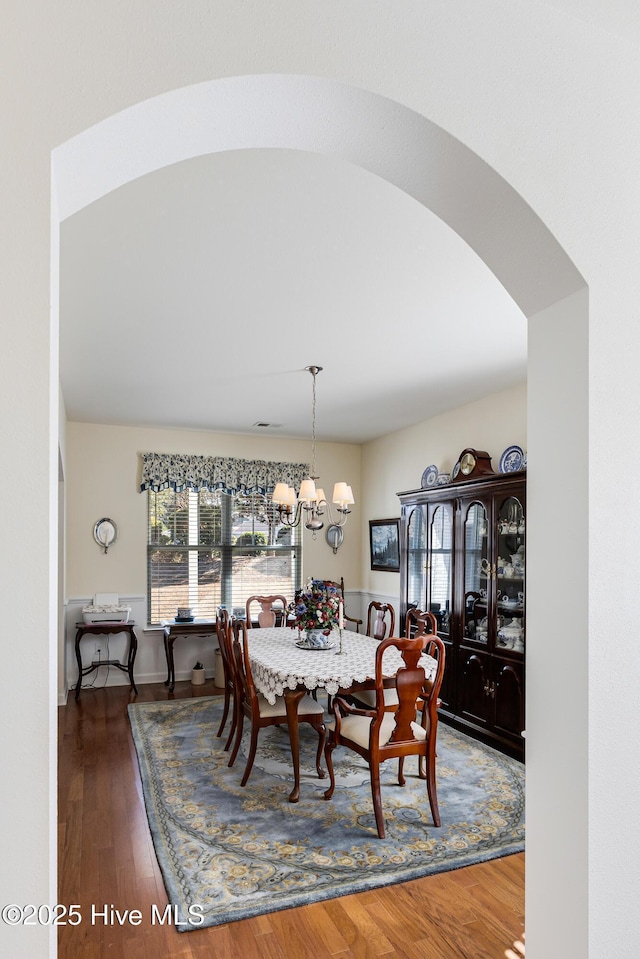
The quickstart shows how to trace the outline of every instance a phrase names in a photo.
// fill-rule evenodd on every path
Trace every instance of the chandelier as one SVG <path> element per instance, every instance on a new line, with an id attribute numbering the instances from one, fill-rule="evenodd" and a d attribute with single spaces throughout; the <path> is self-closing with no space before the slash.
<path id="1" fill-rule="evenodd" d="M 310 476 L 302 481 L 297 497 L 294 488 L 283 482 L 277 483 L 272 494 L 272 502 L 276 505 L 280 522 L 285 526 L 294 527 L 298 526 L 304 517 L 304 526 L 315 533 L 324 527 L 323 517 L 326 511 L 330 524 L 334 526 L 344 526 L 350 512 L 349 507 L 354 504 L 354 500 L 351 487 L 342 481 L 335 483 L 332 500 L 339 517 L 334 517 L 330 506 L 326 499 L 324 489 L 315 486 L 319 477 L 316 473 L 316 376 L 324 368 L 314 365 L 304 368 L 312 374 L 312 459 Z"/>

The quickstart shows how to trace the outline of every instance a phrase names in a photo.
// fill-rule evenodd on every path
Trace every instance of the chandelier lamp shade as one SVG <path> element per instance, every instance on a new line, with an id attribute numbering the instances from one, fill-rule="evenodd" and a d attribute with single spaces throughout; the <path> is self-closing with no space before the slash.
<path id="1" fill-rule="evenodd" d="M 343 526 L 346 522 L 354 501 L 352 489 L 344 480 L 334 484 L 332 503 L 338 516 L 334 517 L 331 507 L 327 500 L 323 489 L 315 484 L 319 477 L 316 473 L 316 378 L 322 367 L 314 365 L 305 368 L 312 376 L 312 459 L 310 476 L 302 481 L 297 496 L 294 488 L 283 482 L 277 482 L 272 495 L 272 502 L 276 505 L 281 523 L 290 527 L 298 526 L 304 520 L 305 527 L 314 533 L 323 528 L 325 511 L 331 525 Z"/>

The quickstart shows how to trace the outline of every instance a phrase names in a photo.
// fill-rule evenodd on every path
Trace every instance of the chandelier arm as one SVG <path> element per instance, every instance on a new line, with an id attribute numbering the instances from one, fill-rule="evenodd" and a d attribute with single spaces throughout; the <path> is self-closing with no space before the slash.
<path id="1" fill-rule="evenodd" d="M 279 504 L 277 506 L 278 519 L 282 525 L 288 528 L 294 528 L 300 525 L 302 517 L 302 504 L 300 501 L 296 506 L 294 511 L 291 506 L 286 506 Z"/>
<path id="2" fill-rule="evenodd" d="M 326 510 L 327 517 L 330 525 L 334 525 L 342 527 L 346 524 L 348 516 L 351 511 L 346 508 L 340 508 L 336 507 L 336 511 L 339 515 L 338 519 L 335 516 L 331 504 L 325 499 L 318 504 L 319 510 L 319 515 L 324 515 L 324 510 Z"/>

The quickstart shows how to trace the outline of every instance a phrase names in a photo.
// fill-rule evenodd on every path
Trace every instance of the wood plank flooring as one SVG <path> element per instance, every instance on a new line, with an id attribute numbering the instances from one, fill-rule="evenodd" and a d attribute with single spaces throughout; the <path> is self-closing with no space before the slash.
<path id="1" fill-rule="evenodd" d="M 173 698 L 162 684 L 142 685 L 136 698 L 127 686 L 83 690 L 77 703 L 72 697 L 59 711 L 59 903 L 80 905 L 82 923 L 59 928 L 59 959 L 212 959 L 365 959 L 390 956 L 412 959 L 502 959 L 524 930 L 524 853 L 439 875 L 202 930 L 179 932 L 174 926 L 151 921 L 153 905 L 162 914 L 168 902 L 148 827 L 134 747 L 126 712 L 127 702 L 209 695 L 219 692 L 210 680 L 200 687 L 178 682 Z M 140 925 L 105 923 L 98 915 L 92 923 L 92 908 L 139 909 L 143 917 Z"/>

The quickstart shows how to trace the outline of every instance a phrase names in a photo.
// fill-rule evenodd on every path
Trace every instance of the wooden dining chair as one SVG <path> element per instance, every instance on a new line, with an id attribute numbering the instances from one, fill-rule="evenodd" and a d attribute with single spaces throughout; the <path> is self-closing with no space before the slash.
<path id="1" fill-rule="evenodd" d="M 367 613 L 366 635 L 374 638 L 380 640 L 384 639 L 387 635 L 391 636 L 394 634 L 395 622 L 395 610 L 391 604 L 383 603 L 376 601 L 371 601 L 368 606 Z M 387 623 L 387 616 L 390 621 Z"/>
<path id="2" fill-rule="evenodd" d="M 393 635 L 395 626 L 395 612 L 393 606 L 375 601 L 370 601 L 367 611 L 367 618 L 366 635 L 379 641 L 383 640 L 387 635 L 387 615 L 389 620 L 388 627 L 388 636 Z M 372 707 L 375 703 L 375 688 L 372 680 L 352 685 L 348 691 L 343 691 L 353 704 L 363 707 Z M 386 688 L 385 693 L 385 702 L 389 705 L 397 702 L 395 688 Z M 327 706 L 331 711 L 331 699 Z"/>
<path id="3" fill-rule="evenodd" d="M 345 590 L 343 577 L 342 576 L 340 582 L 327 580 L 323 580 L 327 586 L 334 587 L 338 592 L 343 604 L 343 612 L 344 618 L 347 623 L 351 623 L 355 625 L 355 631 L 359 633 L 360 632 L 360 628 L 363 624 L 363 620 L 351 616 L 347 614 L 344 608 L 344 596 Z"/>
<path id="4" fill-rule="evenodd" d="M 288 600 L 282 595 L 277 594 L 269 596 L 253 595 L 248 598 L 246 602 L 246 618 L 247 628 L 253 628 L 253 621 L 251 608 L 255 604 L 260 605 L 260 611 L 257 615 L 257 625 L 261 628 L 268 627 L 287 626 L 287 614 Z"/>
<path id="5" fill-rule="evenodd" d="M 228 766 L 233 765 L 237 756 L 243 732 L 244 718 L 248 719 L 251 725 L 249 754 L 241 784 L 244 787 L 248 781 L 256 754 L 258 736 L 260 729 L 274 725 L 287 725 L 286 705 L 284 697 L 278 696 L 273 706 L 256 689 L 253 678 L 250 659 L 250 634 L 245 623 L 241 620 L 233 637 L 233 649 L 237 672 L 242 691 L 238 704 L 236 738 Z M 326 729 L 323 718 L 323 707 L 310 696 L 305 694 L 299 701 L 297 715 L 298 723 L 308 723 L 318 732 L 319 740 L 316 758 L 316 767 L 319 778 L 324 778 L 325 772 L 321 763 L 326 737 Z"/>
<path id="6" fill-rule="evenodd" d="M 434 679 L 429 682 L 419 661 L 426 643 L 425 635 L 412 638 L 390 637 L 381 641 L 376 650 L 375 667 L 375 706 L 368 710 L 351 705 L 341 696 L 335 696 L 333 703 L 334 721 L 330 724 L 325 756 L 330 778 L 330 787 L 324 792 L 325 799 L 330 800 L 335 790 L 335 778 L 332 755 L 335 748 L 344 746 L 357 752 L 369 765 L 373 805 L 378 836 L 384 839 L 385 830 L 380 787 L 380 765 L 388 759 L 399 758 L 398 781 L 402 787 L 406 782 L 403 772 L 404 757 L 411 755 L 424 756 L 427 764 L 426 778 L 427 792 L 434 825 L 440 826 L 435 774 L 437 723 L 437 699 L 444 667 L 444 645 L 438 637 L 429 638 L 430 642 L 442 647 L 442 668 L 437 670 Z M 389 647 L 398 648 L 404 663 L 395 674 L 395 686 L 398 702 L 395 706 L 385 704 L 383 655 Z M 419 700 L 423 703 L 421 722 L 416 722 L 416 704 Z"/>
<path id="7" fill-rule="evenodd" d="M 415 607 L 410 607 L 407 611 L 405 619 L 405 636 L 432 634 L 437 634 L 438 628 L 438 624 L 437 619 L 434 613 L 430 611 L 423 611 Z"/>
<path id="8" fill-rule="evenodd" d="M 216 613 L 216 632 L 222 660 L 224 683 L 224 700 L 223 713 L 216 737 L 221 737 L 231 709 L 232 722 L 228 737 L 224 747 L 225 752 L 229 750 L 237 724 L 237 702 L 239 694 L 232 644 L 232 626 L 228 611 L 221 608 Z"/>

